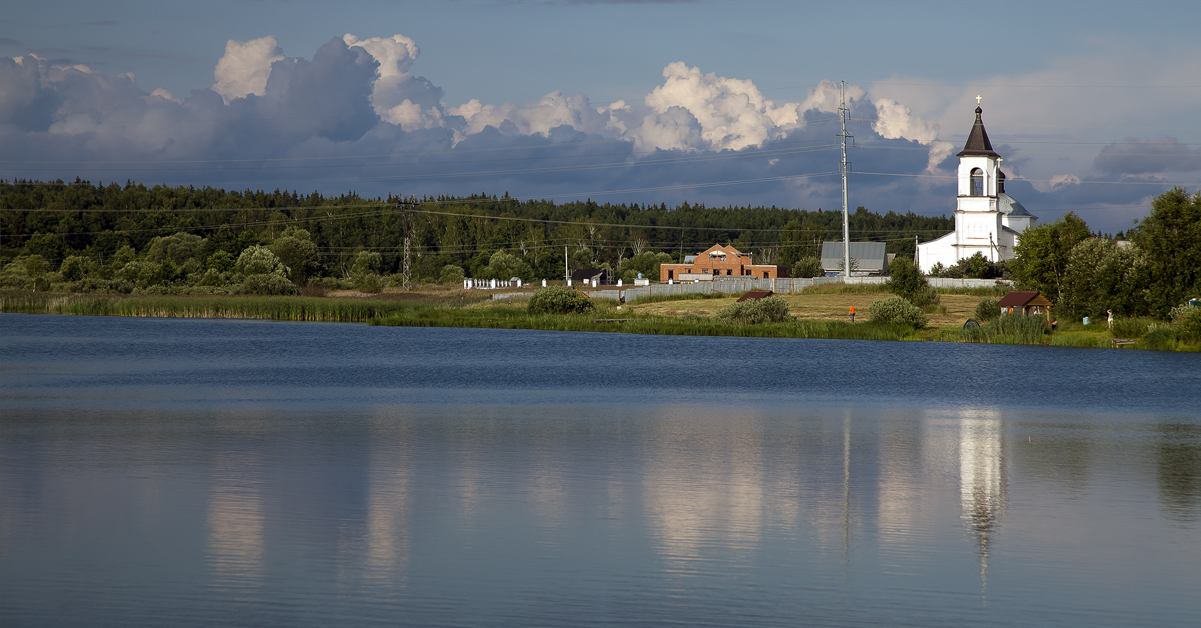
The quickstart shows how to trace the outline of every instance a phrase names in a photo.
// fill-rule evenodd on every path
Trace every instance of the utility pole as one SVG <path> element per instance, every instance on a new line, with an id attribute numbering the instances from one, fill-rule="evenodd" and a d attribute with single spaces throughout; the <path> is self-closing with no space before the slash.
<path id="1" fill-rule="evenodd" d="M 847 177 L 850 167 L 850 163 L 847 159 L 847 138 L 852 137 L 847 133 L 846 124 L 846 118 L 848 111 L 845 101 L 845 81 L 840 81 L 840 104 L 839 111 L 841 123 L 841 131 L 839 135 L 841 139 L 841 150 L 842 154 L 840 166 L 842 181 L 844 206 L 843 211 L 844 274 L 844 278 L 850 278 L 851 268 L 849 250 L 849 201 Z"/>
<path id="2" fill-rule="evenodd" d="M 565 243 L 564 252 L 565 278 L 565 282 L 570 280 L 570 273 L 568 263 L 568 245 Z"/>
<path id="3" fill-rule="evenodd" d="M 411 206 L 415 204 L 415 196 L 411 196 L 409 200 L 398 200 L 397 203 L 401 211 L 401 215 L 403 234 L 403 261 L 402 266 L 403 282 L 402 286 L 405 291 L 411 290 L 410 244 L 411 220 L 410 212 Z"/>

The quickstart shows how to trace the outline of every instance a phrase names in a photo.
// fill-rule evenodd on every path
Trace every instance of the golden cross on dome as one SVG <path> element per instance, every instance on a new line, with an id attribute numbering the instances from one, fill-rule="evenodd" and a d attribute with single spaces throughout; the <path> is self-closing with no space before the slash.
<path id="1" fill-rule="evenodd" d="M 980 104 L 982 96 L 978 95 L 977 94 L 976 98 L 978 105 Z"/>

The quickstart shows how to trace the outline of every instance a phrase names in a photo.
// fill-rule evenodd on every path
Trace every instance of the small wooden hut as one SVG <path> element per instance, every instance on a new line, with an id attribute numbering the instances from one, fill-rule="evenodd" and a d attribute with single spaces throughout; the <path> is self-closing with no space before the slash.
<path id="1" fill-rule="evenodd" d="M 1050 310 L 1052 303 L 1038 291 L 1011 291 L 998 302 L 1001 314 L 1012 314 L 1019 313 L 1026 316 L 1039 315 L 1045 315 L 1050 322 Z"/>

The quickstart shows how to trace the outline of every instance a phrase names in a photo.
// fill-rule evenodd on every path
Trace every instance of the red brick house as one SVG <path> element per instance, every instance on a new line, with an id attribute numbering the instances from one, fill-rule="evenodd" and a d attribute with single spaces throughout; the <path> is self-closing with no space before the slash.
<path id="1" fill-rule="evenodd" d="M 691 263 L 677 264 L 661 264 L 659 281 L 710 281 L 717 277 L 734 276 L 761 278 L 784 278 L 789 276 L 786 268 L 772 265 L 754 265 L 750 254 L 740 252 L 732 246 L 715 245 L 695 256 Z"/>

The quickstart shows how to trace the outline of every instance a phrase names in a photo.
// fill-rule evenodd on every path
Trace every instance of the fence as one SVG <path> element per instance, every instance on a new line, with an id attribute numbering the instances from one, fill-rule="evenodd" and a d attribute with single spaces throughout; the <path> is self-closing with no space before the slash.
<path id="1" fill-rule="evenodd" d="M 782 278 L 766 279 L 746 277 L 724 277 L 710 281 L 666 284 L 661 283 L 644 286 L 581 288 L 585 292 L 599 296 L 610 296 L 628 302 L 641 297 L 650 296 L 685 294 L 710 294 L 714 293 L 739 294 L 752 290 L 770 290 L 776 293 L 798 293 L 811 286 L 834 284 L 861 285 L 883 285 L 889 277 L 852 277 Z M 973 288 L 1003 286 L 1013 287 L 1011 281 L 999 279 L 945 278 L 930 277 L 926 279 L 930 286 L 937 288 Z M 503 294 L 494 294 L 492 299 L 497 300 L 521 296 L 530 296 L 532 292 L 507 292 Z"/>

